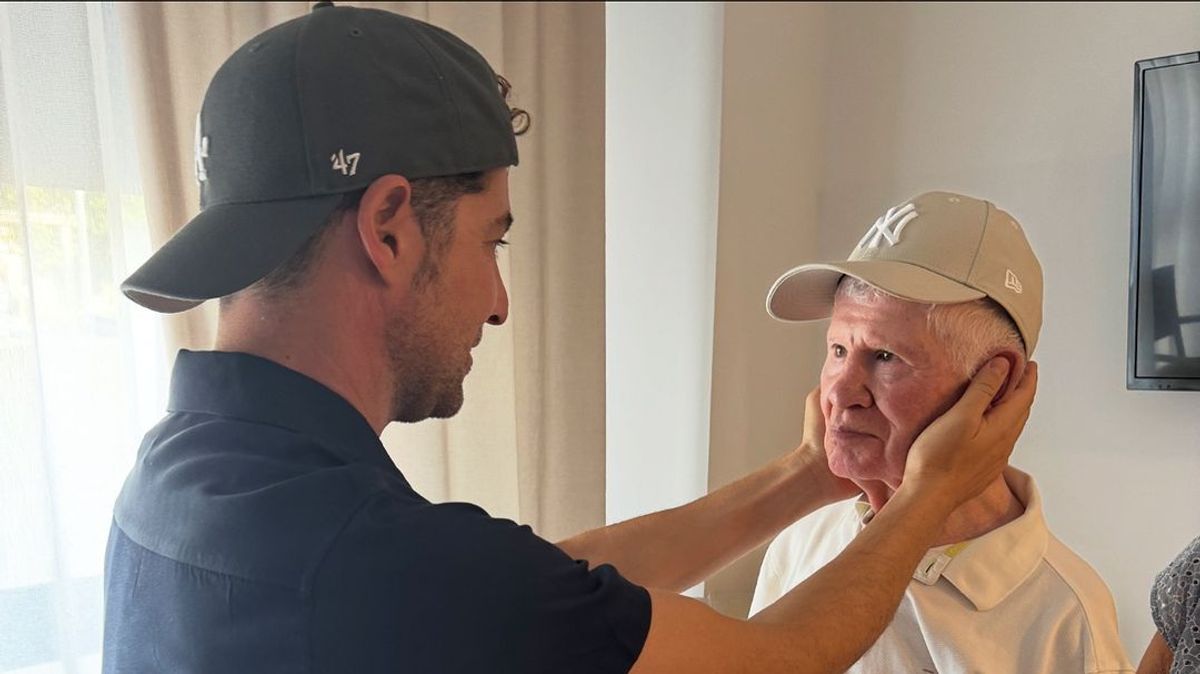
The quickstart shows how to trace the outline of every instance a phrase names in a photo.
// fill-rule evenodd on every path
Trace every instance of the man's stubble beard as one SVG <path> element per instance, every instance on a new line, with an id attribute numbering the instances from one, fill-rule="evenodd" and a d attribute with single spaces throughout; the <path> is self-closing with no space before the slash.
<path id="1" fill-rule="evenodd" d="M 426 335 L 414 334 L 404 321 L 394 321 L 389 328 L 389 360 L 394 383 L 392 407 L 392 420 L 411 424 L 429 418 L 450 418 L 460 410 L 464 402 L 463 383 L 466 373 L 451 371 L 438 352 L 436 342 Z"/>
<path id="2" fill-rule="evenodd" d="M 469 366 L 458 366 L 448 355 L 455 346 L 447 341 L 450 335 L 434 321 L 439 295 L 435 286 L 436 276 L 424 278 L 422 283 L 414 283 L 414 291 L 419 295 L 410 315 L 395 315 L 388 323 L 386 338 L 389 365 L 393 381 L 392 420 L 413 424 L 428 418 L 449 418 L 459 412 L 464 402 L 463 383 Z"/>

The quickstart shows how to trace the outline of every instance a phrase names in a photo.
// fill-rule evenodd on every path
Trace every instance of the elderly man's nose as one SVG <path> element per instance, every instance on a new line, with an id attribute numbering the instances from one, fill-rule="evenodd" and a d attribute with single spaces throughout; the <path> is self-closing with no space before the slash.
<path id="1" fill-rule="evenodd" d="M 826 385 L 828 399 L 834 407 L 841 408 L 858 407 L 865 407 L 870 405 L 872 400 L 870 392 L 867 387 L 864 373 L 854 366 L 847 365 L 841 369 L 830 378 Z"/>

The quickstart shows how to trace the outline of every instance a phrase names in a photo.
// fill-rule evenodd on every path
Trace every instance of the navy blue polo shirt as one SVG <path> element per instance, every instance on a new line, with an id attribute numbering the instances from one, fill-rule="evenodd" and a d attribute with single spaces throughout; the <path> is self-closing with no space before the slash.
<path id="1" fill-rule="evenodd" d="M 267 360 L 241 353 L 180 352 L 173 374 L 168 415 L 147 434 L 116 504 L 106 559 L 103 671 L 116 673 L 365 672 L 626 672 L 637 658 L 650 626 L 650 596 L 607 564 L 591 568 L 523 527 L 465 503 L 432 504 L 415 492 L 391 460 L 366 420 L 344 399 L 312 379 Z"/>

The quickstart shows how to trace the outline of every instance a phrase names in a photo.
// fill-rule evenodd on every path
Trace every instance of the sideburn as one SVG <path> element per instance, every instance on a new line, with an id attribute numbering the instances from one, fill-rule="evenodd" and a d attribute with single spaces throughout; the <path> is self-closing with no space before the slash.
<path id="1" fill-rule="evenodd" d="M 439 229 L 426 238 L 426 250 L 413 277 L 412 286 L 413 290 L 422 290 L 433 283 L 440 275 L 440 263 L 453 242 L 454 234 L 453 226 Z"/>

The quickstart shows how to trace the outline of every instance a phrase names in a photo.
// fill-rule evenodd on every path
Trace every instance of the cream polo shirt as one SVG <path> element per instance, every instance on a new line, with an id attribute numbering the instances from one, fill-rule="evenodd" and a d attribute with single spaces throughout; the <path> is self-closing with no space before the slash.
<path id="1" fill-rule="evenodd" d="M 880 638 L 848 672 L 867 674 L 915 673 L 956 674 L 1080 674 L 1133 673 L 1119 638 L 1114 604 L 1107 586 L 1093 569 L 1049 532 L 1042 514 L 1039 494 L 1031 477 L 1011 467 L 1004 472 L 1007 483 L 1026 508 L 1023 516 L 971 541 L 931 549 L 920 562 L 893 619 Z M 791 525 L 771 543 L 760 572 L 751 610 L 752 615 L 769 605 L 834 558 L 859 533 L 871 514 L 866 502 L 848 501 L 830 505 Z"/>

